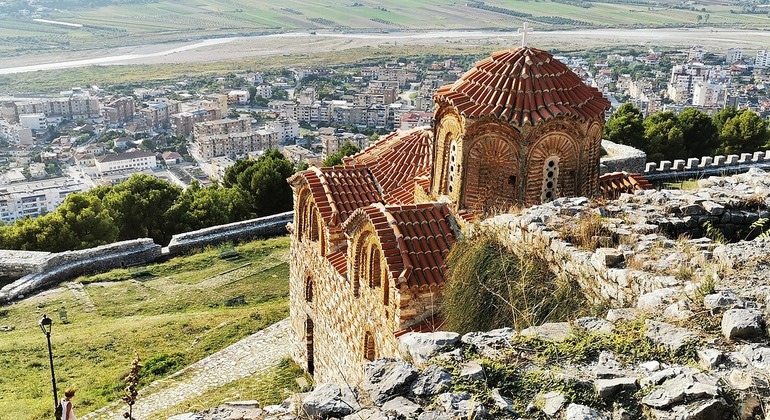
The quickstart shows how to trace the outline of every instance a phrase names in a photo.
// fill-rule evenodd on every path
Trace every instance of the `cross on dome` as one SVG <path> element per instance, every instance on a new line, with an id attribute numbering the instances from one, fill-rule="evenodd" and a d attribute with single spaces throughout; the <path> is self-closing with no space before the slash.
<path id="1" fill-rule="evenodd" d="M 529 27 L 527 22 L 523 22 L 523 27 L 518 29 L 517 33 L 522 35 L 522 47 L 525 48 L 527 47 L 527 34 L 535 31 L 530 27 Z"/>

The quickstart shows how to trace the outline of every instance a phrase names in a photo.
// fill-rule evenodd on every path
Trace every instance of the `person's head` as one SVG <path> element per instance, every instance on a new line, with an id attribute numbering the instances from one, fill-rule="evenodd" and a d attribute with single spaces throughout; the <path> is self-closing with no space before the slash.
<path id="1" fill-rule="evenodd" d="M 66 389 L 64 394 L 66 398 L 70 398 L 74 397 L 75 393 L 75 389 L 71 387 L 67 389 Z"/>

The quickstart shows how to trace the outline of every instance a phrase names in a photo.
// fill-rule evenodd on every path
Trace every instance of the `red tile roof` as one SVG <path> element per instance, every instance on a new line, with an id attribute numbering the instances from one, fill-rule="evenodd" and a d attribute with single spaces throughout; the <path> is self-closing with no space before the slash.
<path id="1" fill-rule="evenodd" d="M 433 139 L 431 129 L 417 128 L 409 131 L 398 131 L 387 136 L 355 155 L 344 160 L 346 165 L 366 165 L 377 180 L 383 192 L 383 197 L 388 204 L 414 204 L 415 177 L 429 177 L 432 169 L 432 151 Z"/>
<path id="2" fill-rule="evenodd" d="M 612 199 L 616 199 L 623 193 L 632 193 L 637 190 L 654 189 L 652 185 L 645 177 L 640 174 L 630 174 L 626 172 L 615 172 L 606 174 L 599 176 L 599 187 L 602 194 L 605 198 Z"/>
<path id="3" fill-rule="evenodd" d="M 348 269 L 346 252 L 333 252 L 326 256 L 327 259 L 332 265 L 338 273 L 344 276 L 346 275 Z"/>
<path id="4" fill-rule="evenodd" d="M 579 77 L 562 63 L 543 50 L 525 47 L 496 52 L 492 56 L 481 61 L 453 84 L 441 87 L 434 95 L 434 100 L 438 103 L 444 102 L 454 106 L 460 114 L 466 117 L 477 118 L 491 115 L 517 125 L 534 124 L 560 116 L 574 117 L 582 121 L 601 117 L 604 111 L 610 107 L 609 101 L 596 89 L 585 85 Z"/>
<path id="5" fill-rule="evenodd" d="M 288 182 L 295 185 L 305 179 L 310 188 L 315 202 L 327 226 L 337 226 L 347 219 L 350 214 L 357 209 L 375 203 L 382 203 L 383 201 L 379 188 L 371 172 L 364 165 L 352 165 L 327 168 L 312 168 L 296 174 L 289 178 Z"/>
<path id="6" fill-rule="evenodd" d="M 428 203 L 415 205 L 391 206 L 373 205 L 359 210 L 342 226 L 346 231 L 356 217 L 367 217 L 371 222 L 380 242 L 391 277 L 397 280 L 399 287 L 422 288 L 438 286 L 444 283 L 446 268 L 445 260 L 457 237 L 456 226 L 448 206 L 438 203 Z"/>

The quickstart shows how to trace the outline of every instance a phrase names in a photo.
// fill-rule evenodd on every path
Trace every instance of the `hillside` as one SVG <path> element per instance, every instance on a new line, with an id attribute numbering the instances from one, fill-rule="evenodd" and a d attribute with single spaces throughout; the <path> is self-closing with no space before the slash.
<path id="1" fill-rule="evenodd" d="M 149 266 L 145 269 L 121 270 L 80 278 L 12 305 L 0 308 L 0 353 L 3 361 L 0 365 L 0 419 L 42 419 L 51 417 L 51 390 L 45 338 L 36 323 L 44 313 L 53 318 L 52 343 L 59 393 L 71 385 L 78 389 L 77 405 L 80 416 L 121 398 L 124 385 L 123 379 L 137 350 L 145 367 L 142 373 L 142 387 L 272 324 L 288 316 L 288 237 L 248 243 L 237 247 L 238 256 L 222 258 L 222 249 L 213 249 Z"/>
<path id="2" fill-rule="evenodd" d="M 520 27 L 525 20 L 540 30 L 567 29 L 609 28 L 695 27 L 699 26 L 760 29 L 770 26 L 765 10 L 729 1 L 686 3 L 645 0 L 607 0 L 593 1 L 571 0 L 516 1 L 504 0 L 443 2 L 439 0 L 397 0 L 388 2 L 386 6 L 375 1 L 336 1 L 288 0 L 281 2 L 234 0 L 199 0 L 180 2 L 167 0 L 145 1 L 79 1 L 52 0 L 34 2 L 14 1 L 0 3 L 0 56 L 11 56 L 168 42 L 223 36 L 294 31 L 360 31 L 375 32 L 485 29 L 511 30 Z"/>

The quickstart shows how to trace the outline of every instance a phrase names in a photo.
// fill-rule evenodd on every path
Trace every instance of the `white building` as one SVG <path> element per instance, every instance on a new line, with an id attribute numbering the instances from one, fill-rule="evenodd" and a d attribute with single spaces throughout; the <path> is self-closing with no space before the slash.
<path id="1" fill-rule="evenodd" d="M 97 170 L 101 173 L 105 173 L 124 170 L 131 170 L 142 171 L 140 170 L 155 168 L 157 164 L 154 153 L 142 151 L 135 151 L 118 154 L 109 154 L 95 158 L 95 163 Z"/>
<path id="2" fill-rule="evenodd" d="M 721 98 L 723 97 L 724 91 L 724 86 L 722 85 L 709 82 L 697 82 L 693 90 L 693 99 L 692 103 L 694 106 L 707 107 L 717 107 Z"/>
<path id="3" fill-rule="evenodd" d="M 272 85 L 268 83 L 260 83 L 255 86 L 256 90 L 256 95 L 262 96 L 264 98 L 268 98 L 272 97 Z"/>
<path id="4" fill-rule="evenodd" d="M 33 218 L 55 210 L 65 199 L 70 193 L 85 191 L 85 185 L 70 178 L 55 178 L 47 180 L 8 184 L 0 187 L 0 220 L 7 223 L 11 223 L 18 219 L 28 216 Z"/>
<path id="5" fill-rule="evenodd" d="M 688 54 L 688 60 L 691 61 L 698 61 L 698 62 L 702 61 L 705 54 L 707 52 L 703 46 L 692 46 L 689 51 Z"/>
<path id="6" fill-rule="evenodd" d="M 730 48 L 727 50 L 726 57 L 726 62 L 727 64 L 731 64 L 741 60 L 742 58 L 742 50 L 737 48 Z"/>
<path id="7" fill-rule="evenodd" d="M 299 124 L 296 120 L 288 118 L 280 118 L 267 124 L 267 128 L 278 133 L 279 141 L 282 143 L 291 143 L 295 139 L 300 137 Z"/>
<path id="8" fill-rule="evenodd" d="M 19 122 L 22 127 L 27 128 L 38 131 L 43 131 L 47 129 L 47 122 L 45 114 L 41 113 L 37 113 L 33 114 L 25 114 L 19 115 Z"/>
<path id="9" fill-rule="evenodd" d="M 235 90 L 228 93 L 228 103 L 233 103 L 237 104 L 244 105 L 248 103 L 250 98 L 249 92 L 244 90 Z"/>
<path id="10" fill-rule="evenodd" d="M 765 68 L 770 66 L 770 52 L 769 54 L 767 50 L 759 50 L 761 51 L 757 51 L 757 52 L 754 65 L 757 67 Z"/>
<path id="11" fill-rule="evenodd" d="M 3 139 L 14 145 L 34 145 L 34 136 L 32 130 L 24 127 L 20 124 L 11 123 L 4 120 L 0 120 L 0 139 Z"/>

